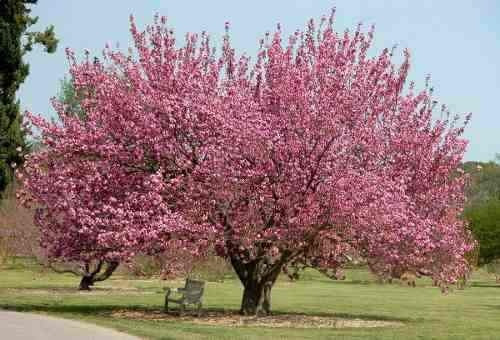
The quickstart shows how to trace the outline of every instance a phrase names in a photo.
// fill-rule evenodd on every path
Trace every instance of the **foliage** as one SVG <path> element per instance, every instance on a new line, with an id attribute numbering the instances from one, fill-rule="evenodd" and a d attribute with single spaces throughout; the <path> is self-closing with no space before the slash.
<path id="1" fill-rule="evenodd" d="M 24 186 L 36 197 L 37 201 L 43 208 L 37 208 L 35 222 L 41 229 L 41 244 L 50 258 L 64 261 L 86 263 L 94 260 L 125 261 L 137 252 L 150 250 L 154 251 L 162 249 L 164 236 L 168 234 L 171 228 L 177 228 L 180 223 L 169 214 L 160 193 L 164 187 L 156 174 L 143 179 L 138 176 L 108 176 L 112 171 L 112 167 L 107 164 L 96 164 L 91 160 L 87 160 L 62 167 L 58 163 L 62 160 L 42 159 L 51 151 L 43 149 L 39 153 L 29 156 L 28 162 L 43 160 L 44 170 L 39 166 L 33 168 L 27 167 L 28 180 L 24 180 Z M 66 182 L 65 178 L 72 178 L 71 184 Z"/>
<path id="2" fill-rule="evenodd" d="M 76 92 L 72 80 L 65 77 L 61 82 L 61 87 L 60 92 L 58 97 L 58 101 L 62 104 L 67 115 L 71 116 L 75 116 L 82 120 L 85 119 L 85 114 L 82 108 L 80 103 L 82 99 L 82 95 Z"/>
<path id="3" fill-rule="evenodd" d="M 500 165 L 496 162 L 466 162 L 463 166 L 464 170 L 471 176 L 472 182 L 468 188 L 467 197 L 470 205 L 479 204 L 490 199 L 500 199 Z"/>
<path id="4" fill-rule="evenodd" d="M 479 252 L 480 264 L 484 264 L 500 258 L 500 199 L 496 198 L 490 198 L 490 199 L 477 203 L 473 204 L 466 209 L 465 216 L 469 223 L 471 229 L 474 235 L 479 242 Z"/>
<path id="5" fill-rule="evenodd" d="M 30 16 L 31 10 L 29 6 L 37 3 L 37 0 L 1 0 L 0 5 L 0 127 L 0 199 L 7 186 L 12 180 L 12 167 L 19 166 L 23 161 L 22 153 L 27 147 L 22 119 L 19 110 L 19 103 L 16 99 L 16 92 L 29 74 L 29 65 L 22 60 L 25 54 L 33 49 L 33 45 L 39 44 L 43 45 L 47 53 L 54 53 L 58 42 L 54 35 L 53 26 L 48 27 L 44 32 L 29 32 L 28 28 L 37 22 L 38 18 Z"/>
<path id="6" fill-rule="evenodd" d="M 471 175 L 471 184 L 468 191 L 468 203 L 464 215 L 474 236 L 479 241 L 479 264 L 483 265 L 500 258 L 500 165 L 496 162 L 468 162 L 464 164 L 464 170 Z"/>
<path id="7" fill-rule="evenodd" d="M 30 114 L 30 121 L 41 130 L 44 149 L 28 159 L 24 174 L 25 200 L 32 200 L 41 207 L 36 221 L 43 231 L 43 244 L 52 257 L 85 260 L 111 258 L 126 260 L 138 252 L 157 252 L 179 243 L 194 255 L 214 244 L 218 255 L 229 259 L 244 287 L 242 314 L 269 313 L 271 289 L 283 267 L 295 260 L 333 271 L 350 262 L 350 254 L 378 259 L 376 272 L 392 272 L 394 268 L 424 269 L 443 284 L 454 282 L 470 270 L 465 255 L 474 245 L 461 219 L 466 176 L 457 172 L 466 146 L 460 117 L 451 117 L 445 106 L 441 108 L 443 119 L 434 121 L 435 101 L 428 85 L 421 92 L 405 84 L 410 63 L 408 50 L 400 67 L 394 64 L 387 48 L 375 57 L 367 57 L 374 33 L 358 27 L 353 33 L 338 34 L 333 29 L 334 14 L 318 26 L 311 20 L 304 32 L 296 31 L 284 45 L 280 28 L 265 37 L 255 63 L 245 56 L 237 57 L 230 43 L 229 33 L 225 34 L 221 56 L 216 56 L 206 34 L 187 36 L 185 44 L 179 49 L 164 17 L 141 33 L 132 21 L 131 27 L 137 58 L 107 49 L 102 63 L 87 56 L 81 63 L 69 52 L 74 90 L 85 94 L 80 104 L 87 117 L 84 121 L 66 113 L 64 105 L 55 103 L 61 122 L 55 123 Z"/>
<path id="8" fill-rule="evenodd" d="M 488 272 L 494 274 L 497 282 L 500 283 L 500 260 L 498 259 L 494 260 L 493 260 L 486 265 L 486 268 Z"/>

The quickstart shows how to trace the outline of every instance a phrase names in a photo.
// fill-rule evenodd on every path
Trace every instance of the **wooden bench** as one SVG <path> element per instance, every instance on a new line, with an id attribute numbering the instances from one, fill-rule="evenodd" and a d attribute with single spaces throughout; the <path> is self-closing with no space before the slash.
<path id="1" fill-rule="evenodd" d="M 168 303 L 172 302 L 180 305 L 180 314 L 182 315 L 185 309 L 188 304 L 196 305 L 197 309 L 197 315 L 199 316 L 201 311 L 202 303 L 202 299 L 204 290 L 205 282 L 191 279 L 186 279 L 185 286 L 181 288 L 174 289 L 166 288 L 165 305 L 165 312 L 168 312 Z M 171 297 L 172 293 L 176 293 L 177 297 Z"/>

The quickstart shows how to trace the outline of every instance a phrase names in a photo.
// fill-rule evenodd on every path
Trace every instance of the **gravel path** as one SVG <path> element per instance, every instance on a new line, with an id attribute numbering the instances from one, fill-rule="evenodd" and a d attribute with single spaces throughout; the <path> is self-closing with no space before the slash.
<path id="1" fill-rule="evenodd" d="M 113 330 L 94 325 L 76 321 L 63 319 L 42 315 L 4 311 L 0 311 L 0 339 L 11 340 L 107 340 L 139 340 L 139 338 Z"/>

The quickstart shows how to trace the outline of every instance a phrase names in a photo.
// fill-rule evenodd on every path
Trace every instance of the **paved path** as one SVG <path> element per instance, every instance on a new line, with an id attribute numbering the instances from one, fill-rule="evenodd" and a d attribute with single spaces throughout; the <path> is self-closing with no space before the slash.
<path id="1" fill-rule="evenodd" d="M 4 311 L 0 311 L 0 339 L 5 340 L 119 340 L 139 340 L 139 338 L 135 337 L 113 330 L 86 323 L 70 320 L 63 319 L 42 315 Z"/>

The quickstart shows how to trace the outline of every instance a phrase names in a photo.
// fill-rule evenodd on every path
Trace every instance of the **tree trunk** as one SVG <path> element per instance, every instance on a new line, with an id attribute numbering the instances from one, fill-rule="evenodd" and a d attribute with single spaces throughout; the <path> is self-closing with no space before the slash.
<path id="1" fill-rule="evenodd" d="M 79 286 L 79 290 L 90 291 L 90 287 L 94 285 L 94 283 L 99 281 L 103 281 L 110 277 L 119 265 L 119 262 L 106 262 L 106 266 L 105 270 L 101 272 L 103 264 L 101 260 L 97 265 L 94 271 L 91 272 L 87 269 L 80 282 Z"/>
<path id="2" fill-rule="evenodd" d="M 245 263 L 235 257 L 231 257 L 231 262 L 244 287 L 243 297 L 240 310 L 240 314 L 245 315 L 269 315 L 271 312 L 271 290 L 283 267 L 283 263 L 279 262 L 271 264 L 266 263 L 266 259 L 257 259 L 251 262 Z"/>
<path id="3" fill-rule="evenodd" d="M 89 276 L 85 275 L 87 276 L 83 276 L 80 282 L 79 286 L 79 290 L 90 291 L 90 286 L 92 286 L 94 282 L 92 276 Z"/>
<path id="4" fill-rule="evenodd" d="M 271 311 L 271 290 L 274 282 L 270 281 L 262 283 L 263 282 L 258 282 L 250 281 L 245 285 L 243 295 L 240 312 L 240 314 L 245 315 L 270 315 Z"/>

